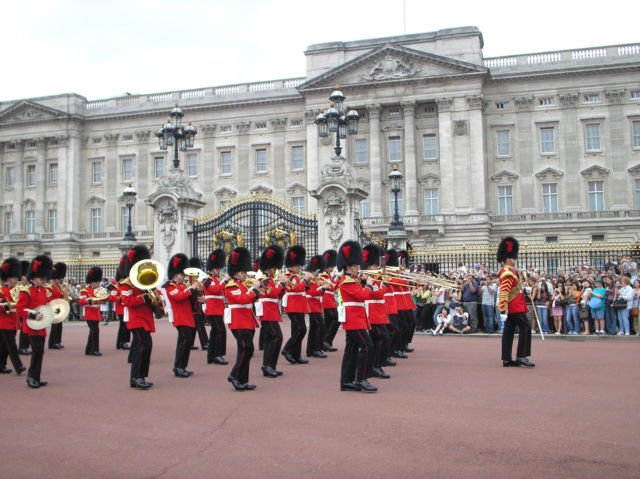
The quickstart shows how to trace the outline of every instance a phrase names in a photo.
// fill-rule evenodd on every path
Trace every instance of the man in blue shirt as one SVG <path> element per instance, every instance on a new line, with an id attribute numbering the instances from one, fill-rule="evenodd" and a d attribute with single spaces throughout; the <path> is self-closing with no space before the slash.
<path id="1" fill-rule="evenodd" d="M 478 305 L 478 284 L 471 274 L 467 274 L 464 279 L 461 299 L 465 310 L 469 315 L 469 324 L 472 328 L 472 332 L 476 332 L 478 328 L 478 313 L 477 309 Z"/>

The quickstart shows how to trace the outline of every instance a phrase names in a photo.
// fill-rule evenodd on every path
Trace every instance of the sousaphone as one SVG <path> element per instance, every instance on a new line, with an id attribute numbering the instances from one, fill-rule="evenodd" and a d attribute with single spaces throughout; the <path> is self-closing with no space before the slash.
<path id="1" fill-rule="evenodd" d="M 41 330 L 46 328 L 50 326 L 53 322 L 54 312 L 52 308 L 48 304 L 46 305 L 40 306 L 34 309 L 35 313 L 39 313 L 43 316 L 41 320 L 27 319 L 27 324 L 31 329 L 36 330 Z"/>
<path id="2" fill-rule="evenodd" d="M 70 310 L 70 306 L 69 302 L 63 299 L 59 298 L 51 301 L 48 304 L 51 308 L 53 312 L 52 324 L 58 324 L 63 322 L 69 315 Z"/>

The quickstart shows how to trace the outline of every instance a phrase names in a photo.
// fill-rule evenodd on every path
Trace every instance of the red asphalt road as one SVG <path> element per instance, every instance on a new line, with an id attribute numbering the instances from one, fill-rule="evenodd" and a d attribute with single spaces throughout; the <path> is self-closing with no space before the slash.
<path id="1" fill-rule="evenodd" d="M 277 379 L 262 378 L 259 368 L 262 354 L 257 352 L 251 363 L 251 380 L 258 386 L 256 391 L 237 392 L 225 381 L 231 366 L 206 365 L 206 353 L 193 350 L 189 367 L 196 374 L 187 380 L 173 377 L 172 366 L 176 334 L 171 326 L 162 321 L 155 336 L 150 378 L 156 384 L 149 392 L 129 389 L 126 352 L 114 350 L 116 324 L 101 327 L 102 357 L 86 357 L 83 353 L 87 332 L 85 324 L 65 324 L 64 336 L 65 350 L 45 352 L 42 380 L 49 380 L 47 388 L 28 390 L 24 376 L 0 375 L 2 459 L 0 465 L 0 478 L 394 478 L 637 478 L 640 474 L 640 432 L 639 341 L 533 341 L 535 369 L 501 368 L 499 338 L 415 336 L 415 352 L 388 370 L 392 379 L 374 381 L 381 388 L 377 394 L 339 392 L 341 351 L 307 365 L 278 364 L 286 375 Z M 228 334 L 229 359 L 234 358 L 235 340 Z M 344 336 L 341 331 L 336 344 L 342 351 Z"/>

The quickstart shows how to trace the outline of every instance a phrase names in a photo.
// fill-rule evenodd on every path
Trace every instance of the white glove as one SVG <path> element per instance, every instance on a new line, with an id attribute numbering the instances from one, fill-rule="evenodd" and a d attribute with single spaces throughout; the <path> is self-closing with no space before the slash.
<path id="1" fill-rule="evenodd" d="M 501 321 L 505 322 L 507 319 L 508 314 L 500 313 L 500 317 Z"/>

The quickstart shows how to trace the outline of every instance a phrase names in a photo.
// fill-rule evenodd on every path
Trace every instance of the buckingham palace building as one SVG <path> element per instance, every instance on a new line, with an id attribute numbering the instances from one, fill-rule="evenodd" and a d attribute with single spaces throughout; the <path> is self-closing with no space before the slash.
<path id="1" fill-rule="evenodd" d="M 305 51 L 307 69 L 301 77 L 91 100 L 75 93 L 0 102 L 0 254 L 29 257 L 44 252 L 60 258 L 119 256 L 118 244 L 129 221 L 122 191 L 131 184 L 139 197 L 131 213 L 133 230 L 139 241 L 152 241 L 154 224 L 153 211 L 145 201 L 172 166 L 173 153 L 160 148 L 156 133 L 177 104 L 197 130 L 193 148 L 180 153 L 181 167 L 202 195 L 201 215 L 209 215 L 250 194 L 267 195 L 300 211 L 315 213 L 319 203 L 310 193 L 317 187 L 323 166 L 334 155 L 332 142 L 318 136 L 316 116 L 330 107 L 328 98 L 337 86 L 346 97 L 345 106 L 360 113 L 358 132 L 345 139 L 343 153 L 365 197 L 360 204 L 359 219 L 365 230 L 384 239 L 394 213 L 395 200 L 388 175 L 396 165 L 403 176 L 397 204 L 410 243 L 415 246 L 495 243 L 507 233 L 535 242 L 607 241 L 632 242 L 640 240 L 640 43 L 484 58 L 482 33 L 475 27 L 460 27 L 425 33 L 311 45 Z"/>

